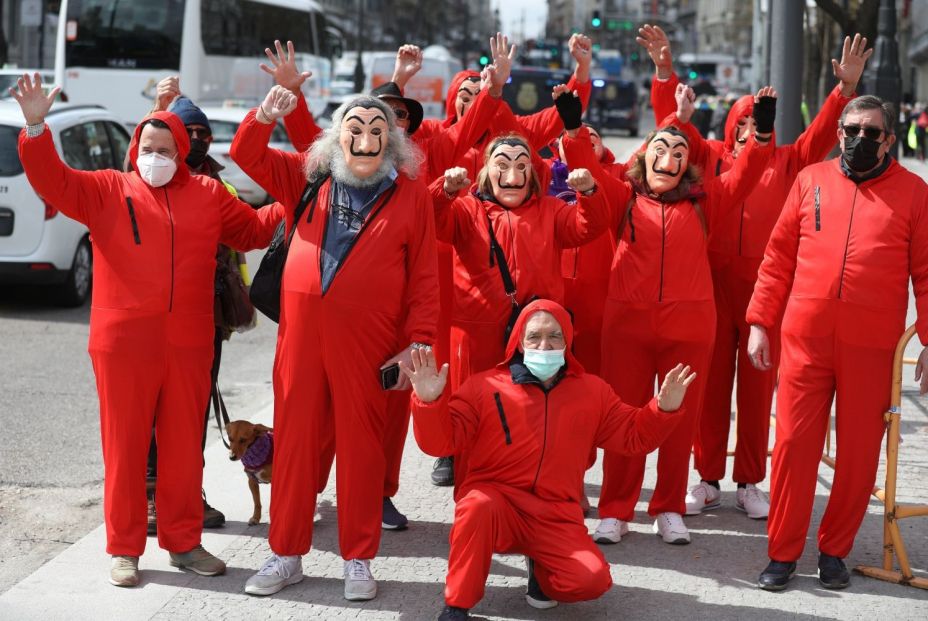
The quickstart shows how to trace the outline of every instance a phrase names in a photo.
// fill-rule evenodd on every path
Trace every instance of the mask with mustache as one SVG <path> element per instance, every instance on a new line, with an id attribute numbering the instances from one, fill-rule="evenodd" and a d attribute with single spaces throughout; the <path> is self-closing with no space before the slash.
<path id="1" fill-rule="evenodd" d="M 389 126 L 383 112 L 377 107 L 367 108 L 359 106 L 346 111 L 340 130 L 339 140 L 346 168 L 358 179 L 366 179 L 381 170 L 389 137 Z"/>
<path id="2" fill-rule="evenodd" d="M 685 136 L 675 129 L 671 128 L 657 133 L 648 145 L 645 155 L 646 175 L 647 186 L 655 195 L 661 195 L 674 189 L 678 186 L 688 166 L 689 147 Z"/>
<path id="3" fill-rule="evenodd" d="M 530 193 L 529 186 L 530 179 L 533 172 L 530 154 L 526 146 L 521 143 L 514 143 L 501 142 L 492 152 L 487 164 L 488 174 L 494 197 L 498 203 L 508 208 L 514 208 L 524 203 Z"/>

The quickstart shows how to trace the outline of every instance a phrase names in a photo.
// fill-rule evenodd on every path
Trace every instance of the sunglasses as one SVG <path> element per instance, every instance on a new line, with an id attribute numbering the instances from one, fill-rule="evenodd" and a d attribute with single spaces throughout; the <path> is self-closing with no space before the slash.
<path id="1" fill-rule="evenodd" d="M 876 141 L 884 133 L 884 129 L 871 126 L 849 125 L 846 124 L 841 126 L 846 137 L 857 137 L 862 131 L 865 138 Z"/>
<path id="2" fill-rule="evenodd" d="M 187 133 L 190 138 L 194 138 L 198 137 L 201 139 L 206 139 L 211 137 L 211 132 L 209 129 L 201 128 L 193 128 L 187 127 L 186 129 Z"/>
<path id="3" fill-rule="evenodd" d="M 409 118 L 409 113 L 406 109 L 400 108 L 392 108 L 395 115 L 398 120 L 405 120 Z"/>

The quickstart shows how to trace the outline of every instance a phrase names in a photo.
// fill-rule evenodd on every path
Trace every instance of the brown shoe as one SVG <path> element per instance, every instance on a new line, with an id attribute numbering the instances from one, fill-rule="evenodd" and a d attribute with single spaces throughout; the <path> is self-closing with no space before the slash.
<path id="1" fill-rule="evenodd" d="M 209 505 L 205 497 L 205 492 L 201 492 L 203 500 L 203 528 L 218 528 L 223 526 L 225 522 L 225 517 L 223 513 Z"/>
<path id="2" fill-rule="evenodd" d="M 225 573 L 226 567 L 225 563 L 205 550 L 202 545 L 198 545 L 197 547 L 185 553 L 181 553 L 169 552 L 169 562 L 171 566 L 190 570 L 200 575 L 207 576 L 213 576 Z"/>
<path id="3" fill-rule="evenodd" d="M 135 556 L 113 555 L 111 563 L 110 581 L 113 585 L 121 587 L 136 587 L 139 583 L 139 571 L 138 567 L 139 557 Z"/>

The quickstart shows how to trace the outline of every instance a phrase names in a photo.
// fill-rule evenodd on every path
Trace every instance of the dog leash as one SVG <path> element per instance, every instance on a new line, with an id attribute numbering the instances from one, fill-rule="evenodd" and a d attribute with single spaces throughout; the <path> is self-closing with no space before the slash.
<path id="1" fill-rule="evenodd" d="M 218 387 L 218 382 L 212 384 L 211 393 L 211 397 L 214 413 L 219 431 L 220 437 L 226 448 L 230 448 L 230 444 L 223 433 L 224 425 L 228 425 L 230 421 L 226 406 Z"/>

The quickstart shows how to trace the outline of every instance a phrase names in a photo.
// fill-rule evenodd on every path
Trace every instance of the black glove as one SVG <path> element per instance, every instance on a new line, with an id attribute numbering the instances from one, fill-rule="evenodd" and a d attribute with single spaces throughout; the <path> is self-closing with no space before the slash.
<path id="1" fill-rule="evenodd" d="M 555 99 L 555 105 L 566 130 L 572 130 L 580 128 L 582 124 L 582 103 L 579 97 L 570 91 L 566 91 Z"/>
<path id="2" fill-rule="evenodd" d="M 768 134 L 773 131 L 776 114 L 776 97 L 760 97 L 760 100 L 753 105 L 753 115 L 756 125 L 756 132 L 762 134 Z"/>

